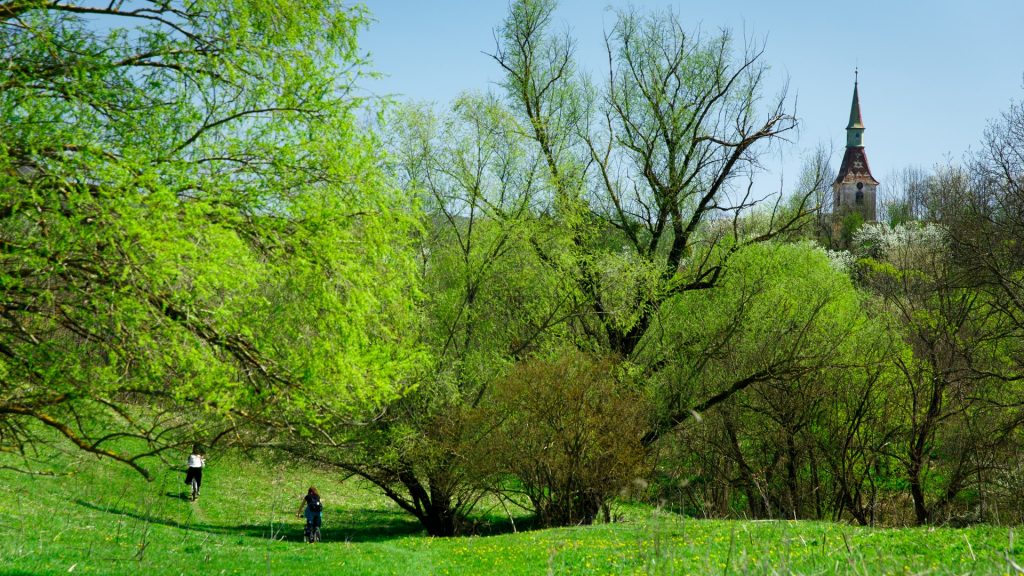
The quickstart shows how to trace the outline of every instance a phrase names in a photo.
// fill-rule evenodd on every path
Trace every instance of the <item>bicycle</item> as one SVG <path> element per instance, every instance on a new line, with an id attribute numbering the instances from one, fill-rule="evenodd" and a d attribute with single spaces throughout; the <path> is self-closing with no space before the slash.
<path id="1" fill-rule="evenodd" d="M 322 523 L 322 514 L 323 506 L 319 494 L 312 485 L 306 495 L 302 498 L 300 507 L 296 513 L 296 517 L 305 517 L 304 540 L 307 543 L 315 543 L 320 542 L 321 538 L 320 528 Z"/>
<path id="2" fill-rule="evenodd" d="M 314 513 L 311 515 L 300 513 L 295 516 L 298 517 L 305 517 L 305 524 L 303 534 L 303 541 L 306 543 L 317 543 L 321 541 L 321 530 L 322 518 L 319 513 Z"/>
<path id="3" fill-rule="evenodd" d="M 319 543 L 321 540 L 321 532 L 319 523 L 312 521 L 307 521 L 304 530 L 304 542 L 309 543 Z"/>
<path id="4" fill-rule="evenodd" d="M 193 448 L 192 452 L 188 457 L 185 484 L 191 488 L 191 501 L 196 501 L 200 494 L 200 486 L 203 468 L 205 464 L 205 458 L 202 453 L 200 445 L 196 444 Z"/>

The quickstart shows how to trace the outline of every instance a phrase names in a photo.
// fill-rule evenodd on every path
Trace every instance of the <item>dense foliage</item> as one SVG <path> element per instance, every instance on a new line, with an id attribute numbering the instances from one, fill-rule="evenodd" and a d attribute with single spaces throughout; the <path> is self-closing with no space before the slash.
<path id="1" fill-rule="evenodd" d="M 77 2 L 0 2 L 0 194 L 0 447 L 9 450 L 30 447 L 34 421 L 56 429 L 81 448 L 135 463 L 138 456 L 181 441 L 233 429 L 240 420 L 268 421 L 307 430 L 308 413 L 342 415 L 376 406 L 398 394 L 410 348 L 401 345 L 410 317 L 411 259 L 404 247 L 412 216 L 408 203 L 380 169 L 373 135 L 357 127 L 358 100 L 352 93 L 361 65 L 354 38 L 364 14 L 332 3 L 229 2 L 77 4 Z M 219 415 L 208 430 L 191 430 L 209 414 Z"/>
<path id="2" fill-rule="evenodd" d="M 473 455 L 479 464 L 493 466 L 493 472 L 511 479 L 513 485 L 505 488 L 506 493 L 523 495 L 539 526 L 566 526 L 593 523 L 601 514 L 606 522 L 610 520 L 609 501 L 650 475 L 649 457 L 642 441 L 649 428 L 649 400 L 627 371 L 608 359 L 594 358 L 574 350 L 564 350 L 554 359 L 538 359 L 523 363 L 513 372 L 493 386 L 486 410 L 479 416 L 496 429 Z"/>
<path id="3" fill-rule="evenodd" d="M 762 198 L 752 196 L 761 158 L 798 126 L 785 94 L 766 100 L 764 46 L 724 31 L 710 36 L 688 32 L 675 12 L 616 11 L 606 38 L 608 68 L 595 78 L 578 70 L 572 37 L 553 32 L 553 0 L 516 0 L 495 33 L 494 62 L 502 74 L 499 92 L 462 95 L 448 107 L 371 104 L 356 96 L 364 66 L 355 41 L 365 13 L 334 2 L 73 3 L 0 1 L 0 173 L 0 449 L 27 453 L 55 436 L 148 473 L 139 460 L 198 437 L 269 449 L 289 462 L 307 460 L 367 481 L 432 535 L 448 536 L 481 530 L 481 501 L 532 513 L 535 526 L 608 522 L 615 497 L 648 497 L 695 516 L 850 520 L 864 525 L 1021 520 L 1024 405 L 1023 108 L 1016 104 L 988 128 L 980 151 L 960 165 L 904 173 L 884 209 L 889 224 L 823 215 L 830 178 L 825 157 L 813 156 L 794 190 Z"/>

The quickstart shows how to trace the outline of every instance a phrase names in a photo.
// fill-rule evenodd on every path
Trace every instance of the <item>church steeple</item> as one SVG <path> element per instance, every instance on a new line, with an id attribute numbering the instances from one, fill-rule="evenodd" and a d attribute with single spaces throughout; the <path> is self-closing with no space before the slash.
<path id="1" fill-rule="evenodd" d="M 863 147 L 863 137 L 864 127 L 860 109 L 858 89 L 858 72 L 855 70 L 855 83 L 849 121 L 847 128 L 847 147 Z"/>
<path id="2" fill-rule="evenodd" d="M 836 219 L 834 223 L 837 227 L 849 213 L 859 213 L 863 222 L 873 222 L 876 217 L 876 193 L 879 182 L 875 180 L 870 171 L 863 140 L 864 126 L 861 113 L 859 98 L 859 83 L 856 71 L 855 81 L 848 125 L 846 126 L 847 138 L 846 149 L 833 186 L 833 213 Z"/>
<path id="3" fill-rule="evenodd" d="M 849 122 L 846 128 L 847 134 L 846 150 L 834 184 L 863 182 L 877 185 L 878 183 L 871 174 L 868 164 L 863 141 L 864 128 L 859 101 L 859 82 L 855 71 L 855 82 Z"/>

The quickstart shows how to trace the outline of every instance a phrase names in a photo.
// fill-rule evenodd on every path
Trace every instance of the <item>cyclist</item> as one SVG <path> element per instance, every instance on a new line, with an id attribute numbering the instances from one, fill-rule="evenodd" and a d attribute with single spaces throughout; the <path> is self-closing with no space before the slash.
<path id="1" fill-rule="evenodd" d="M 199 444 L 194 444 L 192 452 L 188 457 L 187 464 L 188 466 L 185 480 L 185 484 L 191 486 L 192 490 L 191 499 L 195 500 L 199 497 L 202 480 L 202 473 L 205 462 L 205 457 Z"/>
<path id="2" fill-rule="evenodd" d="M 296 515 L 298 517 L 304 516 L 306 521 L 304 532 L 305 540 L 309 543 L 318 542 L 320 539 L 320 527 L 322 523 L 322 504 L 320 496 L 316 488 L 311 486 L 306 494 L 302 499 L 299 510 Z"/>

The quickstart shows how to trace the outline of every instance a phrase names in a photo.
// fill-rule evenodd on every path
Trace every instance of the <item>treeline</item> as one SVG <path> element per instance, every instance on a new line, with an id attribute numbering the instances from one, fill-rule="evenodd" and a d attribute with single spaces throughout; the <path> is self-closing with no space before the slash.
<path id="1" fill-rule="evenodd" d="M 761 158 L 798 125 L 785 94 L 766 97 L 763 46 L 723 33 L 691 35 L 673 12 L 620 11 L 607 36 L 608 69 L 593 78 L 578 71 L 571 37 L 554 31 L 551 0 L 518 0 L 497 32 L 492 58 L 505 75 L 498 92 L 464 94 L 443 111 L 410 103 L 377 109 L 354 92 L 362 67 L 354 36 L 365 15 L 329 2 L 300 10 L 257 2 L 63 9 L 61 4 L 0 3 L 4 55 L 17 64 L 0 71 L 3 291 L 0 331 L 0 447 L 30 453 L 44 424 L 82 448 L 134 464 L 196 439 L 313 461 L 367 479 L 437 536 L 470 532 L 481 503 L 529 510 L 541 527 L 607 521 L 615 498 L 641 498 L 704 517 L 821 518 L 872 524 L 1021 521 L 1021 375 L 1024 272 L 1024 110 L 1015 105 L 987 130 L 980 152 L 958 165 L 912 175 L 886 207 L 890 222 L 844 231 L 842 247 L 820 233 L 831 180 L 826 156 L 810 158 L 796 189 L 763 198 L 752 191 Z M 93 13 L 134 23 L 131 43 L 116 27 L 96 28 Z"/>

